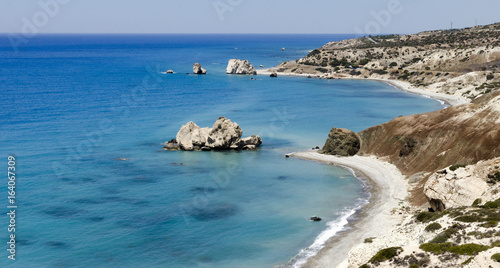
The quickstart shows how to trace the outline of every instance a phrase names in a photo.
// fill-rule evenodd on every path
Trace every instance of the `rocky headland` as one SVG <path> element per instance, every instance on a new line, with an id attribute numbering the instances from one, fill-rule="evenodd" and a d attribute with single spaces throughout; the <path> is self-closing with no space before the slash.
<path id="1" fill-rule="evenodd" d="M 224 117 L 219 117 L 212 128 L 201 128 L 192 121 L 182 126 L 176 136 L 176 138 L 171 140 L 165 144 L 164 149 L 169 150 L 177 150 L 190 151 L 199 150 L 203 151 L 220 150 L 254 150 L 262 144 L 262 140 L 259 136 L 255 135 L 246 138 L 242 138 L 243 131 L 238 124 Z"/>

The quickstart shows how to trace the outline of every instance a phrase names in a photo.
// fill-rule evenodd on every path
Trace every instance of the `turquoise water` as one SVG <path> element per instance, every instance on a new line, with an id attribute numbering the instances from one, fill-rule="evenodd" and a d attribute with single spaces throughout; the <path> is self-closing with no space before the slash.
<path id="1" fill-rule="evenodd" d="M 9 260 L 6 250 L 0 258 L 1 267 L 270 267 L 286 263 L 314 242 L 319 234 L 333 235 L 352 211 L 367 200 L 366 187 L 347 170 L 332 166 L 283 157 L 287 153 L 322 145 L 331 127 L 343 127 L 358 131 L 398 116 L 437 110 L 442 107 L 439 102 L 402 92 L 386 84 L 373 81 L 322 80 L 292 77 L 254 77 L 225 75 L 225 68 L 230 58 L 245 58 L 255 65 L 274 66 L 283 61 L 299 58 L 327 42 L 351 37 L 343 35 L 160 35 L 129 36 L 51 35 L 36 37 L 15 52 L 4 35 L 0 40 L 0 83 L 2 87 L 0 146 L 7 170 L 7 155 L 16 156 L 17 180 L 16 262 Z M 168 152 L 162 150 L 162 143 L 174 137 L 182 124 L 193 121 L 202 126 L 211 126 L 220 115 L 239 123 L 245 135 L 260 134 L 265 142 L 256 152 Z M 208 72 L 207 76 L 185 75 L 199 61 Z M 8 242 L 8 219 L 5 215 L 0 222 L 4 224 L 0 237 Z M 311 222 L 307 219 L 314 214 L 323 217 L 323 222 Z M 7 213 L 7 194 L 2 212 Z M 168 69 L 174 69 L 175 74 L 163 74 Z"/>

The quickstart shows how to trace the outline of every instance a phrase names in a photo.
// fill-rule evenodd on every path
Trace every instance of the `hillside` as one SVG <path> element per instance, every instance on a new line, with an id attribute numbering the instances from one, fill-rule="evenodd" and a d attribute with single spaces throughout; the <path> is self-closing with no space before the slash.
<path id="1" fill-rule="evenodd" d="M 317 76 L 323 78 L 346 78 L 350 77 L 365 78 L 377 78 L 398 80 L 408 82 L 417 87 L 433 92 L 461 96 L 472 99 L 500 88 L 500 23 L 490 25 L 480 26 L 458 30 L 449 30 L 431 31 L 408 35 L 392 35 L 365 37 L 329 43 L 320 48 L 313 50 L 304 58 L 294 61 L 285 62 L 270 70 L 285 74 L 306 75 Z"/>

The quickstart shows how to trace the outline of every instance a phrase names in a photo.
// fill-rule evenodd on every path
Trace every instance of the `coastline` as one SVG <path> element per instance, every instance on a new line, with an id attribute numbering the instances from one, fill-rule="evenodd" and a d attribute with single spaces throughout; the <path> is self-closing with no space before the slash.
<path id="1" fill-rule="evenodd" d="M 395 213 L 399 208 L 408 207 L 408 203 L 406 199 L 408 195 L 408 184 L 399 170 L 393 165 L 379 159 L 373 156 L 364 156 L 340 157 L 320 154 L 315 151 L 307 151 L 289 154 L 292 157 L 350 168 L 354 170 L 357 177 L 366 181 L 370 188 L 371 197 L 368 204 L 362 207 L 355 219 L 349 222 L 349 229 L 336 234 L 325 242 L 322 249 L 316 255 L 309 258 L 303 263 L 294 264 L 293 267 L 348 267 L 348 260 L 352 248 L 359 244 L 363 243 L 364 239 L 372 237 L 381 237 L 387 235 L 400 224 L 404 219 L 403 214 Z M 364 258 L 369 258 L 377 252 L 366 252 Z"/>
<path id="2" fill-rule="evenodd" d="M 468 103 L 470 102 L 470 100 L 459 96 L 450 95 L 446 94 L 433 92 L 423 89 L 412 86 L 409 82 L 393 80 L 389 79 L 377 78 L 370 78 L 348 77 L 337 77 L 334 79 L 355 80 L 368 80 L 384 82 L 389 84 L 400 90 L 410 93 L 419 95 L 437 100 L 443 102 L 446 108 L 450 106 L 456 106 Z M 316 74 L 298 74 L 287 72 L 281 72 L 277 75 L 286 76 L 308 77 L 315 78 L 323 78 Z M 269 75 L 275 72 L 274 68 L 265 69 L 257 70 L 257 75 Z"/>
<path id="3" fill-rule="evenodd" d="M 397 167 L 374 156 L 364 156 L 342 157 L 320 154 L 315 151 L 305 151 L 290 154 L 291 157 L 349 168 L 353 170 L 356 177 L 368 184 L 370 195 L 369 202 L 357 210 L 356 214 L 349 217 L 348 222 L 343 229 L 335 234 L 324 242 L 321 249 L 314 255 L 303 260 L 292 259 L 288 267 L 314 268 L 319 267 L 332 267 L 343 268 L 358 267 L 359 265 L 353 265 L 353 260 L 357 260 L 358 264 L 360 260 L 367 261 L 378 252 L 378 247 L 366 247 L 365 238 L 387 237 L 400 226 L 412 215 L 411 211 L 419 209 L 410 205 L 407 199 L 410 193 L 410 187 L 405 177 L 401 173 Z M 388 79 L 377 78 L 339 77 L 335 79 L 358 80 L 371 80 L 389 84 L 397 89 L 408 93 L 415 94 L 434 99 L 442 103 L 444 108 L 470 103 L 468 99 L 462 97 L 432 92 L 412 86 L 410 83 Z M 281 72 L 277 75 L 307 77 L 322 79 L 320 75 L 310 74 L 298 74 L 287 72 Z M 258 70 L 257 75 L 269 75 L 276 71 L 271 68 Z M 390 246 L 392 241 L 383 240 L 378 242 Z"/>

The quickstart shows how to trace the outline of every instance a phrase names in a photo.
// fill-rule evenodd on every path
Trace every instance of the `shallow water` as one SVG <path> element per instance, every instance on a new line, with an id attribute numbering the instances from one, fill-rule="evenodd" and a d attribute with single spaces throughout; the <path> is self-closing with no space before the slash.
<path id="1" fill-rule="evenodd" d="M 386 84 L 374 81 L 322 80 L 293 77 L 267 77 L 229 76 L 224 73 L 229 58 L 245 58 L 255 65 L 274 66 L 283 61 L 298 58 L 329 41 L 348 38 L 342 35 L 167 35 L 123 36 L 57 35 L 37 37 L 14 53 L 4 35 L 0 40 L 0 82 L 2 87 L 0 148 L 5 159 L 9 154 L 16 155 L 18 216 L 16 263 L 8 261 L 6 251 L 0 261 L 2 267 L 267 267 L 287 262 L 303 249 L 311 245 L 319 234 L 328 228 L 328 223 L 338 221 L 366 199 L 365 187 L 349 171 L 337 167 L 283 157 L 286 153 L 323 145 L 331 127 L 343 127 L 358 131 L 400 116 L 441 109 L 441 104 L 436 101 L 402 92 Z M 162 143 L 174 137 L 181 125 L 193 121 L 202 127 L 211 125 L 220 115 L 229 118 L 241 125 L 245 136 L 260 134 L 264 141 L 262 148 L 254 152 L 168 152 L 161 149 Z M 200 62 L 209 74 L 204 76 L 188 75 L 194 62 Z M 323 222 L 311 222 L 307 219 L 314 214 L 323 217 Z M 6 241 L 9 234 L 4 227 L 1 236 Z M 161 74 L 171 68 L 176 74 Z"/>

